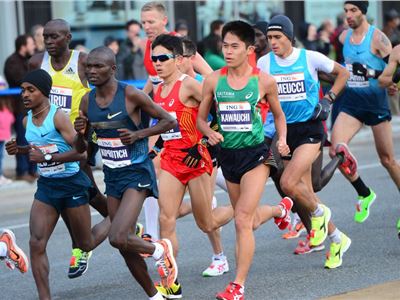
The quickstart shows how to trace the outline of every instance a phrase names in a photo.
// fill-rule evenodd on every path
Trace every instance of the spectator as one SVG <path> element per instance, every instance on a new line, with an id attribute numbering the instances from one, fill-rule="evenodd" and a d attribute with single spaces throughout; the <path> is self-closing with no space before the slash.
<path id="1" fill-rule="evenodd" d="M 35 45 L 32 36 L 28 35 L 21 35 L 16 38 L 15 43 L 15 52 L 6 59 L 4 67 L 4 74 L 10 88 L 15 88 L 20 86 L 20 82 L 28 71 L 28 64 L 29 58 L 35 53 Z M 26 113 L 25 108 L 19 95 L 15 97 L 13 97 L 12 105 L 12 109 L 15 119 L 14 127 L 16 134 L 16 138 L 18 145 L 26 145 L 28 144 L 25 138 L 25 129 L 22 123 L 24 117 Z M 29 162 L 29 155 L 21 154 L 16 155 L 16 170 L 17 180 L 25 180 L 32 183 L 36 174 L 36 165 Z"/>
<path id="2" fill-rule="evenodd" d="M 303 23 L 300 27 L 299 34 L 299 38 L 305 49 L 315 51 L 317 51 L 325 55 L 328 55 L 330 51 L 330 45 L 329 40 L 320 40 L 318 34 L 316 26 L 312 24 L 308 23 Z"/>
<path id="3" fill-rule="evenodd" d="M 189 33 L 189 28 L 187 22 L 184 20 L 180 20 L 176 23 L 175 28 L 175 30 L 174 30 L 178 35 L 183 37 L 187 37 Z"/>
<path id="4" fill-rule="evenodd" d="M 384 32 L 391 42 L 393 47 L 397 46 L 400 42 L 400 32 L 398 28 L 400 24 L 400 17 L 398 13 L 395 9 L 391 9 L 391 10 L 385 13 L 384 16 L 384 27 L 382 31 Z"/>
<path id="5" fill-rule="evenodd" d="M 198 52 L 200 54 L 204 57 L 205 53 L 205 45 L 211 41 L 208 40 L 213 39 L 215 40 L 215 36 L 223 37 L 222 36 L 222 30 L 224 23 L 222 20 L 215 20 L 211 22 L 210 27 L 210 32 L 203 40 L 199 42 L 197 46 Z"/>
<path id="6" fill-rule="evenodd" d="M 10 101 L 9 97 L 0 97 L 0 187 L 11 183 L 12 181 L 11 179 L 7 178 L 3 175 L 3 164 L 4 146 L 6 141 L 10 140 L 11 136 L 11 127 L 14 121 L 14 116 L 11 111 Z"/>
<path id="7" fill-rule="evenodd" d="M 119 45 L 118 40 L 111 36 L 107 36 L 104 40 L 104 46 L 105 46 L 111 49 L 116 56 L 119 52 Z"/>
<path id="8" fill-rule="evenodd" d="M 35 50 L 36 53 L 43 52 L 45 51 L 45 48 L 43 34 L 44 27 L 40 24 L 36 24 L 38 25 L 34 25 L 31 29 L 31 34 L 34 40 L 36 49 Z"/>
<path id="9" fill-rule="evenodd" d="M 142 28 L 141 24 L 135 20 L 131 20 L 126 23 L 126 28 L 125 26 L 127 36 L 126 40 L 121 43 L 119 53 L 117 57 L 117 63 L 123 67 L 119 74 L 118 79 L 120 80 L 147 79 L 147 74 L 143 64 L 144 54 L 143 50 L 144 48 L 142 39 L 140 37 L 140 32 Z"/>
<path id="10" fill-rule="evenodd" d="M 342 13 L 338 15 L 337 16 L 337 26 L 334 31 L 330 38 L 330 41 L 334 48 L 335 54 L 335 60 L 340 64 L 344 63 L 343 55 L 342 51 L 343 47 L 342 43 L 340 43 L 339 38 L 340 35 L 347 26 L 346 22 L 345 15 L 346 14 Z"/>

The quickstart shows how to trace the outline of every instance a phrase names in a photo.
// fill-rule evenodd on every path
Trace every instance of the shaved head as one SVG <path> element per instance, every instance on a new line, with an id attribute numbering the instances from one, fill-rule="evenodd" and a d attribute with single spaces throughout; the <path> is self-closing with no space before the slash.
<path id="1" fill-rule="evenodd" d="M 89 54 L 88 59 L 93 58 L 91 57 L 96 57 L 96 60 L 109 66 L 116 65 L 116 58 L 114 53 L 110 48 L 103 46 L 93 49 Z"/>
<path id="2" fill-rule="evenodd" d="M 70 34 L 71 31 L 70 26 L 68 22 L 62 19 L 53 19 L 55 20 L 51 20 L 45 24 L 45 29 L 47 28 L 51 28 L 64 33 L 66 34 Z"/>

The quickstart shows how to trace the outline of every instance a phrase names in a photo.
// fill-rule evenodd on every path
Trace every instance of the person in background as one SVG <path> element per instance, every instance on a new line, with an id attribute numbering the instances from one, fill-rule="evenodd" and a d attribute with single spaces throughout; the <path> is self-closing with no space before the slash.
<path id="1" fill-rule="evenodd" d="M 299 36 L 300 42 L 303 44 L 304 48 L 308 50 L 317 51 L 325 55 L 329 55 L 330 47 L 329 40 L 325 41 L 320 39 L 318 35 L 317 28 L 314 24 L 308 23 L 306 22 L 300 25 Z"/>
<path id="2" fill-rule="evenodd" d="M 391 9 L 391 10 L 385 13 L 384 16 L 384 27 L 382 30 L 386 35 L 389 39 L 393 47 L 397 46 L 400 42 L 400 32 L 399 28 L 400 22 L 400 16 L 398 12 L 394 9 Z"/>
<path id="3" fill-rule="evenodd" d="M 3 165 L 2 163 L 4 159 L 4 148 L 5 142 L 11 138 L 11 127 L 15 119 L 13 113 L 12 115 L 12 110 L 10 101 L 10 97 L 0 97 L 0 187 L 12 183 L 11 179 L 5 177 L 3 173 Z"/>
<path id="4" fill-rule="evenodd" d="M 37 53 L 45 51 L 45 47 L 44 43 L 43 32 L 44 29 L 43 25 L 39 24 L 35 25 L 31 28 L 31 34 L 34 40 L 36 49 L 35 50 L 36 54 Z"/>
<path id="5" fill-rule="evenodd" d="M 206 41 L 204 45 L 205 49 L 204 58 L 209 65 L 213 70 L 217 70 L 225 66 L 226 64 L 222 54 L 222 39 L 219 35 L 214 35 L 209 38 Z"/>
<path id="6" fill-rule="evenodd" d="M 224 23 L 224 21 L 220 20 L 215 20 L 211 22 L 210 27 L 210 31 L 209 35 L 208 35 L 199 42 L 197 46 L 198 52 L 199 53 L 203 56 L 205 55 L 205 46 L 208 42 L 209 38 L 210 39 L 216 38 L 214 37 L 217 36 L 221 37 L 222 35 L 222 30 Z"/>
<path id="7" fill-rule="evenodd" d="M 180 36 L 184 37 L 188 36 L 189 32 L 189 28 L 187 22 L 184 20 L 180 20 L 176 23 L 175 28 L 175 30 L 174 31 Z"/>
<path id="8" fill-rule="evenodd" d="M 126 23 L 125 29 L 127 38 L 120 44 L 119 52 L 117 58 L 117 65 L 123 66 L 122 73 L 119 79 L 130 80 L 147 79 L 147 74 L 143 64 L 144 52 L 144 41 L 140 38 L 140 33 L 142 29 L 142 25 L 136 20 L 131 20 Z"/>
<path id="9" fill-rule="evenodd" d="M 120 47 L 119 42 L 116 38 L 110 35 L 106 37 L 105 38 L 103 44 L 107 47 L 112 50 L 114 54 L 118 57 Z M 123 80 L 124 78 L 124 66 L 122 61 L 121 60 L 117 60 L 117 64 L 116 77 L 118 80 Z"/>
<path id="10" fill-rule="evenodd" d="M 4 74 L 10 88 L 15 88 L 20 86 L 20 81 L 28 73 L 28 62 L 30 58 L 35 52 L 35 46 L 34 39 L 29 35 L 19 35 L 15 41 L 15 52 L 6 59 L 4 66 Z M 22 121 L 26 113 L 25 108 L 21 99 L 20 95 L 18 95 L 13 97 L 12 104 L 12 109 L 15 118 L 14 129 L 16 133 L 16 140 L 18 145 L 27 145 L 27 142 L 25 138 L 25 129 L 23 126 Z M 27 154 L 16 154 L 16 179 L 31 182 L 35 181 L 36 165 L 30 162 Z"/>

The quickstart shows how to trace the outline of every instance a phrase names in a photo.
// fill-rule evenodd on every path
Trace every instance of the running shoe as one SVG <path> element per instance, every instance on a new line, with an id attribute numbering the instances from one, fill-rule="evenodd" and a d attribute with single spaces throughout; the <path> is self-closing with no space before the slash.
<path id="1" fill-rule="evenodd" d="M 368 218 L 369 214 L 369 209 L 371 205 L 372 205 L 376 198 L 376 196 L 375 192 L 371 189 L 368 190 L 370 190 L 370 194 L 366 197 L 358 196 L 358 202 L 356 205 L 356 211 L 354 217 L 354 221 L 358 223 L 362 223 Z"/>
<path id="2" fill-rule="evenodd" d="M 282 230 L 286 229 L 290 224 L 291 220 L 290 213 L 291 208 L 292 210 L 293 205 L 293 201 L 288 197 L 284 197 L 281 201 L 278 206 L 280 206 L 285 214 L 284 213 L 284 217 L 275 217 L 274 220 L 275 224 L 277 224 L 279 229 Z"/>
<path id="3" fill-rule="evenodd" d="M 151 235 L 146 233 L 145 233 L 141 235 L 141 238 L 146 241 L 152 243 L 156 242 L 157 241 L 153 240 Z M 140 253 L 141 257 L 143 258 L 147 258 L 153 255 L 145 253 Z"/>
<path id="4" fill-rule="evenodd" d="M 357 170 L 357 161 L 355 157 L 350 151 L 348 147 L 345 143 L 338 143 L 335 151 L 337 156 L 338 155 L 339 155 L 343 157 L 343 161 L 339 167 L 348 175 L 350 176 L 354 176 L 356 174 Z"/>
<path id="5" fill-rule="evenodd" d="M 213 277 L 220 276 L 229 271 L 229 265 L 227 260 L 225 256 L 221 259 L 213 257 L 211 264 L 207 269 L 203 271 L 202 276 L 205 277 Z"/>
<path id="6" fill-rule="evenodd" d="M 182 298 L 182 290 L 181 285 L 177 280 L 170 286 L 172 287 L 167 288 L 163 287 L 161 283 L 159 282 L 154 284 L 158 292 L 160 292 L 164 298 L 169 299 L 178 299 Z"/>
<path id="7" fill-rule="evenodd" d="M 216 299 L 223 300 L 244 300 L 244 288 L 240 285 L 233 282 L 230 282 L 228 286 L 226 287 L 225 291 L 221 292 L 216 295 Z"/>
<path id="8" fill-rule="evenodd" d="M 341 242 L 337 244 L 332 242 L 330 246 L 330 250 L 327 254 L 327 258 L 325 262 L 325 268 L 332 269 L 339 267 L 342 265 L 342 259 L 344 254 L 349 248 L 351 244 L 351 239 L 348 237 L 343 233 L 341 233 Z"/>
<path id="9" fill-rule="evenodd" d="M 178 273 L 178 269 L 173 253 L 173 248 L 170 240 L 166 239 L 162 239 L 157 242 L 163 246 L 164 250 L 162 257 L 156 262 L 157 269 L 159 274 L 161 278 L 161 283 L 165 288 L 169 288 L 173 285 L 176 280 Z"/>
<path id="10" fill-rule="evenodd" d="M 399 220 L 397 221 L 397 225 L 396 228 L 397 226 L 398 237 L 400 240 L 400 217 Z"/>
<path id="11" fill-rule="evenodd" d="M 291 225 L 289 225 L 289 231 L 282 235 L 282 238 L 287 239 L 292 239 L 300 237 L 303 233 L 306 233 L 306 229 L 302 222 L 298 223 L 294 226 L 294 228 L 293 230 Z"/>
<path id="12" fill-rule="evenodd" d="M 1 259 L 5 259 L 6 264 L 8 268 L 12 269 L 17 268 L 19 269 L 21 273 L 26 273 L 29 268 L 29 262 L 27 257 L 24 252 L 20 249 L 16 243 L 16 238 L 13 232 L 9 229 L 5 229 L 0 232 L 0 242 L 5 242 L 7 249 L 7 256 Z"/>
<path id="13" fill-rule="evenodd" d="M 319 217 L 313 216 L 311 218 L 311 225 L 312 229 L 310 235 L 310 245 L 312 246 L 316 246 L 322 244 L 325 240 L 327 236 L 328 232 L 328 223 L 330 220 L 331 216 L 331 212 L 329 208 L 327 206 L 320 204 L 322 206 L 323 210 L 323 215 Z"/>
<path id="14" fill-rule="evenodd" d="M 92 251 L 86 252 L 85 252 L 78 248 L 73 248 L 72 253 L 68 275 L 70 279 L 76 278 L 81 276 L 87 271 L 89 264 L 89 260 L 92 255 Z"/>
<path id="15" fill-rule="evenodd" d="M 301 240 L 299 241 L 297 246 L 294 251 L 294 254 L 298 255 L 307 254 L 324 250 L 325 248 L 324 244 L 321 244 L 317 246 L 311 246 L 310 243 L 310 237 L 308 234 L 305 241 Z"/>
<path id="16" fill-rule="evenodd" d="M 136 223 L 135 229 L 135 233 L 137 237 L 142 238 L 142 236 L 144 233 L 144 228 L 143 224 L 142 224 L 138 222 L 139 223 Z"/>

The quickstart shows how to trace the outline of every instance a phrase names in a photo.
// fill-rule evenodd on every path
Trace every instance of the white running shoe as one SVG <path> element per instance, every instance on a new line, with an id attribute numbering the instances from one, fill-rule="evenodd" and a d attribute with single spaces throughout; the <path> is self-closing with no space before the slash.
<path id="1" fill-rule="evenodd" d="M 220 276 L 229 271 L 229 265 L 226 257 L 225 257 L 222 259 L 213 258 L 211 264 L 207 269 L 203 271 L 202 276 L 205 277 L 213 277 Z"/>

